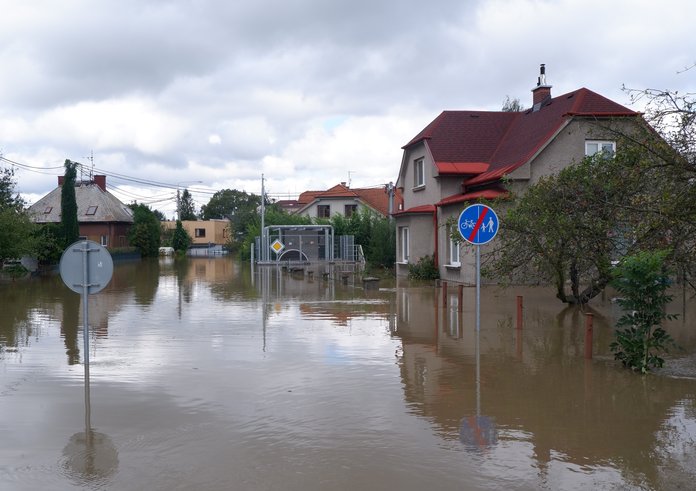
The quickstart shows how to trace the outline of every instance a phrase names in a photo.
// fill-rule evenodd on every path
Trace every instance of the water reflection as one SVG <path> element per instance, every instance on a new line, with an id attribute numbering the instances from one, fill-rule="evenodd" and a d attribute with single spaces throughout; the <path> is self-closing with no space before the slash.
<path id="1" fill-rule="evenodd" d="M 688 489 L 696 477 L 696 371 L 683 353 L 667 365 L 684 364 L 678 379 L 665 372 L 640 378 L 617 366 L 608 349 L 617 307 L 608 300 L 593 303 L 595 318 L 594 360 L 583 360 L 584 311 L 565 308 L 543 289 L 502 291 L 483 288 L 481 332 L 476 336 L 472 289 L 464 288 L 461 309 L 455 288 L 445 303 L 441 290 L 429 286 L 381 281 L 378 290 L 365 291 L 358 271 L 345 271 L 342 266 L 293 272 L 276 268 L 257 268 L 225 258 L 187 258 L 116 264 L 111 285 L 90 299 L 92 378 L 100 430 L 92 428 L 87 403 L 84 424 L 81 411 L 80 322 L 79 297 L 51 278 L 0 287 L 3 309 L 0 313 L 0 412 L 9 424 L 0 425 L 0 489 L 69 489 L 73 487 L 124 489 L 405 489 L 650 489 Z M 692 304 L 670 331 L 689 354 L 696 351 Z M 515 330 L 515 296 L 525 298 L 524 329 Z"/>
<path id="2" fill-rule="evenodd" d="M 78 344 L 78 326 L 80 322 L 80 308 L 81 300 L 80 296 L 70 292 L 64 298 L 62 304 L 61 335 L 64 341 L 69 365 L 75 365 L 80 363 L 80 352 Z"/>
<path id="3" fill-rule="evenodd" d="M 480 340 L 476 337 L 472 312 L 457 313 L 456 306 L 444 307 L 435 290 L 422 289 L 398 295 L 398 335 L 403 341 L 401 367 L 406 399 L 414 411 L 433 421 L 444 436 L 458 433 L 467 448 L 488 448 L 500 438 L 508 445 L 524 447 L 531 442 L 536 466 L 546 472 L 556 460 L 586 468 L 609 463 L 616 465 L 629 483 L 661 487 L 660 471 L 674 456 L 662 460 L 646 449 L 661 447 L 660 433 L 665 427 L 665 417 L 687 397 L 689 407 L 694 408 L 694 386 L 692 380 L 672 380 L 657 376 L 639 377 L 617 366 L 608 353 L 611 320 L 603 309 L 595 310 L 596 360 L 583 360 L 583 313 L 578 309 L 529 308 L 524 330 L 511 329 L 513 311 L 494 300 L 484 305 L 486 322 Z M 686 434 L 687 441 L 695 442 L 696 432 Z"/>
<path id="4" fill-rule="evenodd" d="M 117 471 L 119 462 L 117 449 L 110 437 L 103 433 L 95 431 L 91 425 L 90 379 L 86 376 L 84 391 L 85 413 L 85 430 L 72 435 L 68 443 L 64 448 L 62 454 L 62 466 L 67 476 L 79 486 L 101 484 Z"/>

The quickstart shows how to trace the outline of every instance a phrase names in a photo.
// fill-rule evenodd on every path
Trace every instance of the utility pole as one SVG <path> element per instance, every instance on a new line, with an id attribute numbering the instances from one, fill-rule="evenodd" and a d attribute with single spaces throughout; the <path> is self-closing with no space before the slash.
<path id="1" fill-rule="evenodd" d="M 395 189 L 393 182 L 389 182 L 389 183 L 385 185 L 385 191 L 388 195 L 388 208 L 389 220 L 393 220 L 393 213 Z"/>
<path id="2" fill-rule="evenodd" d="M 181 221 L 181 207 L 180 190 L 178 186 L 177 187 L 177 220 Z"/>
<path id="3" fill-rule="evenodd" d="M 267 250 L 266 246 L 265 217 L 265 196 L 264 179 L 264 175 L 262 172 L 261 195 L 261 246 L 260 257 L 263 262 L 266 258 Z"/>

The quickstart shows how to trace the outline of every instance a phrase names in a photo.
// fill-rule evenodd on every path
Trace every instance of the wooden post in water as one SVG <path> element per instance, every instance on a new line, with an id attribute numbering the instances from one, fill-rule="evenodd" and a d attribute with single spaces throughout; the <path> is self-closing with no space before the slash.
<path id="1" fill-rule="evenodd" d="M 443 307 L 447 307 L 448 300 L 447 299 L 447 286 L 448 286 L 446 281 L 443 281 L 442 284 L 443 300 L 443 304 L 442 302 Z"/>
<path id="2" fill-rule="evenodd" d="M 516 328 L 518 329 L 522 329 L 523 327 L 523 296 L 517 296 L 517 317 Z"/>
<path id="3" fill-rule="evenodd" d="M 458 312 L 461 313 L 463 312 L 463 285 L 461 284 L 459 285 L 458 286 Z"/>
<path id="4" fill-rule="evenodd" d="M 585 342 L 584 359 L 592 359 L 592 355 L 593 333 L 593 313 L 586 313 L 585 332 Z"/>

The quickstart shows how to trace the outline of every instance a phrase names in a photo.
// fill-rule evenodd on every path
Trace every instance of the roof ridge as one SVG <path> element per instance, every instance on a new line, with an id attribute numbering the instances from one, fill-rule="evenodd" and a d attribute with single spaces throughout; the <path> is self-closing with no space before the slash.
<path id="1" fill-rule="evenodd" d="M 569 112 L 578 112 L 577 109 L 582 106 L 582 102 L 583 103 L 587 93 L 588 89 L 587 89 L 583 87 L 581 88 L 576 90 L 574 94 L 578 94 L 576 99 L 573 103 Z"/>

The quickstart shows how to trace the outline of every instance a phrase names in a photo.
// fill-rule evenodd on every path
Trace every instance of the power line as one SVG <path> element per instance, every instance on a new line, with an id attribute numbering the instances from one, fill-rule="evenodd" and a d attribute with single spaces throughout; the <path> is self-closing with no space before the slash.
<path id="1" fill-rule="evenodd" d="M 49 167 L 45 167 L 33 166 L 25 164 L 0 156 L 0 160 L 11 164 L 23 169 L 30 170 L 34 169 L 41 170 L 50 170 L 63 169 L 63 166 Z"/>

